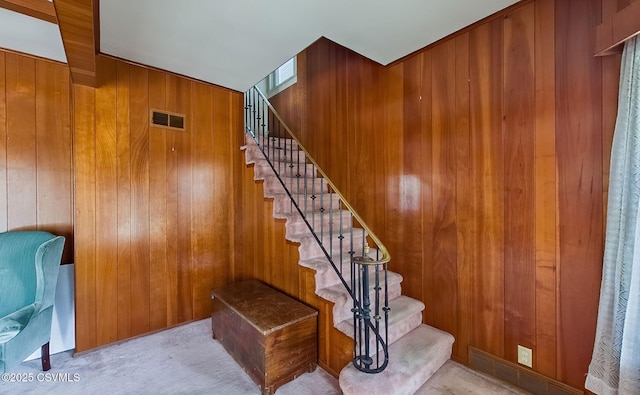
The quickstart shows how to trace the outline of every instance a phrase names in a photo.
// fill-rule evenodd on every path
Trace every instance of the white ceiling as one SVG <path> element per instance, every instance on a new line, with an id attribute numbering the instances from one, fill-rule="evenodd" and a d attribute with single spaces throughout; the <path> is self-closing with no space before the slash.
<path id="1" fill-rule="evenodd" d="M 239 91 L 244 91 L 319 38 L 324 36 L 381 64 L 386 65 L 514 3 L 519 0 L 399 0 L 395 2 L 376 0 L 149 0 L 101 0 L 100 5 L 100 52 L 188 76 Z M 56 25 L 0 8 L 0 47 L 66 62 L 60 34 Z"/>
<path id="2" fill-rule="evenodd" d="M 4 48 L 20 52 L 31 54 L 38 56 L 63 62 L 67 61 L 61 38 L 60 32 L 57 25 L 2 8 L 0 8 L 0 48 Z"/>
<path id="3" fill-rule="evenodd" d="M 178 73 L 240 91 L 244 91 L 319 38 L 324 36 L 383 65 L 390 63 L 518 1 L 514 0 L 401 0 L 397 1 L 365 0 L 229 0 L 225 1 L 185 0 L 102 0 L 100 4 L 100 52 Z"/>

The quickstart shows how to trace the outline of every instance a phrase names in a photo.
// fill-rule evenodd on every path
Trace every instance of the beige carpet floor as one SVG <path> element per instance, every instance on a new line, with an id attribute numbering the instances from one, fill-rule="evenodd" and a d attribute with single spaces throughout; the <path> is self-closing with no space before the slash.
<path id="1" fill-rule="evenodd" d="M 241 395 L 261 394 L 257 386 L 217 341 L 211 338 L 210 320 L 202 320 L 107 347 L 73 358 L 70 351 L 51 356 L 52 369 L 44 375 L 40 368 L 39 359 L 23 363 L 13 372 L 28 382 L 0 382 L 0 394 L 70 394 L 208 394 Z M 424 395 L 431 394 L 527 394 L 467 369 L 463 366 L 450 361 L 417 393 Z M 305 374 L 278 389 L 275 395 L 326 395 L 341 394 L 337 380 L 320 368 L 313 372 Z"/>

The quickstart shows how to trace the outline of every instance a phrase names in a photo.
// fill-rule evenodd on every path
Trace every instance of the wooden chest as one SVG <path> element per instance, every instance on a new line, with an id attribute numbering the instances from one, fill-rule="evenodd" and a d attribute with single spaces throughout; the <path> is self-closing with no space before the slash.
<path id="1" fill-rule="evenodd" d="M 278 387 L 292 380 L 303 373 L 315 370 L 317 361 L 317 311 L 258 281 L 251 280 L 232 284 L 213 290 L 213 303 L 212 326 L 213 337 L 217 339 L 260 387 L 263 394 L 273 394 Z"/>

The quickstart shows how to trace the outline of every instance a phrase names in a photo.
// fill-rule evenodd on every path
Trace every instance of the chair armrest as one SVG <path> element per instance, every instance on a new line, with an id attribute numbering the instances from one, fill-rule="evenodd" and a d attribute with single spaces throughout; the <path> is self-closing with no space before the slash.
<path id="1" fill-rule="evenodd" d="M 37 303 L 32 303 L 32 304 L 25 306 L 18 310 L 4 317 L 0 318 L 0 344 L 12 338 L 25 327 L 37 309 Z"/>

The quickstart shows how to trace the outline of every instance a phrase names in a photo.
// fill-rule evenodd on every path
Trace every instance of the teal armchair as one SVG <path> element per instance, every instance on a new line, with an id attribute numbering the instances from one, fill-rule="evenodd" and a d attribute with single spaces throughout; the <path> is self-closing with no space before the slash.
<path id="1" fill-rule="evenodd" d="M 49 347 L 54 297 L 65 238 L 40 231 L 17 231 L 0 233 L 0 373 L 8 372 L 39 348 L 42 349 L 42 366 L 44 371 L 50 370 Z"/>

